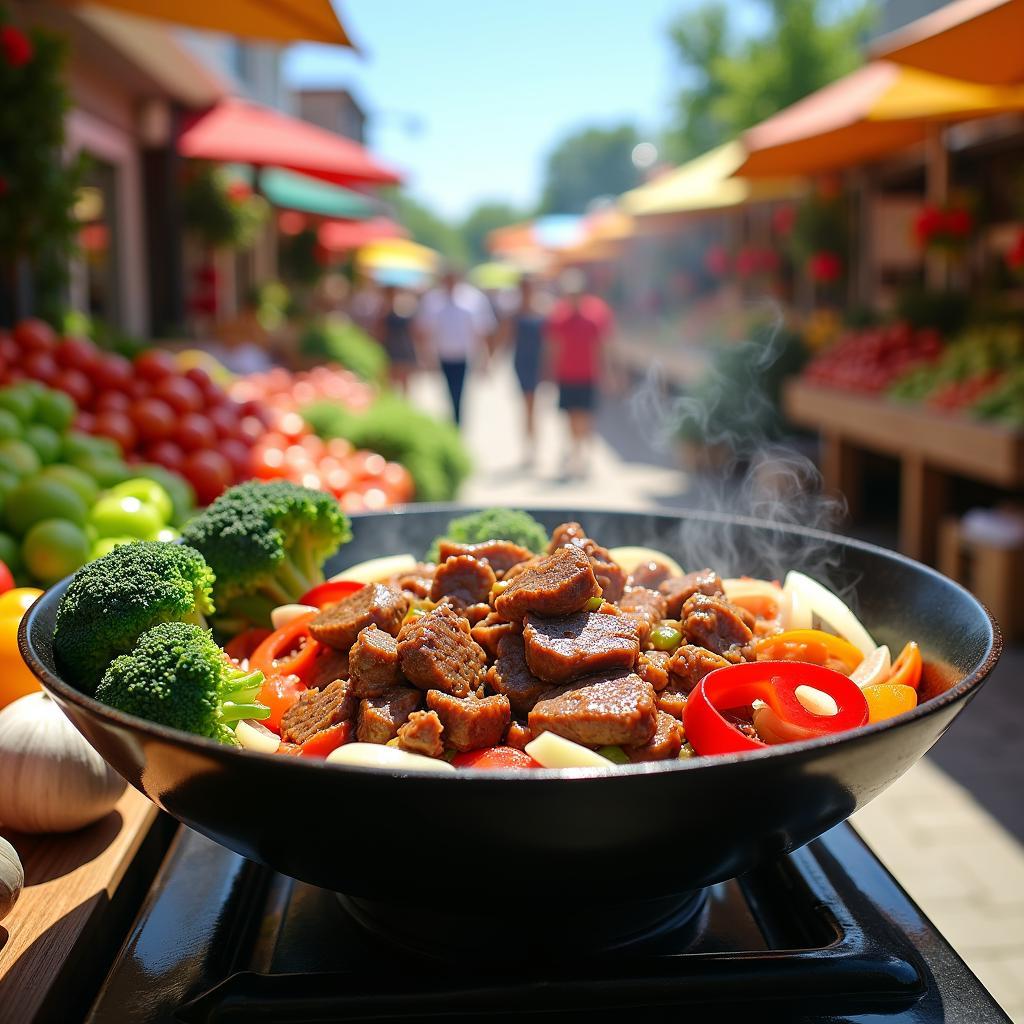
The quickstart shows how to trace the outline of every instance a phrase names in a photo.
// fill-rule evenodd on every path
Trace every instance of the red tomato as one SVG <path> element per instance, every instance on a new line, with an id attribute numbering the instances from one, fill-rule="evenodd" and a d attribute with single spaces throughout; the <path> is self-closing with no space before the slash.
<path id="1" fill-rule="evenodd" d="M 199 388 L 204 394 L 208 393 L 210 389 L 216 387 L 206 370 L 197 366 L 191 367 L 185 371 L 184 377 Z"/>
<path id="2" fill-rule="evenodd" d="M 263 438 L 267 435 L 267 429 L 261 420 L 256 417 L 250 416 L 243 416 L 240 421 L 238 431 L 240 437 L 243 441 L 256 442 Z"/>
<path id="3" fill-rule="evenodd" d="M 252 472 L 250 448 L 238 439 L 229 438 L 219 442 L 217 447 L 221 454 L 225 456 L 231 465 L 234 472 L 234 479 L 239 481 L 247 479 L 251 476 Z"/>
<path id="4" fill-rule="evenodd" d="M 0 561 L 0 594 L 7 592 L 13 588 L 15 582 L 12 574 L 6 563 Z"/>
<path id="5" fill-rule="evenodd" d="M 314 434 L 308 434 L 301 437 L 298 442 L 300 447 L 304 449 L 315 462 L 325 455 L 325 446 L 323 440 Z"/>
<path id="6" fill-rule="evenodd" d="M 177 423 L 173 436 L 175 441 L 186 451 L 194 451 L 213 447 L 217 439 L 215 430 L 207 417 L 195 412 L 188 412 L 181 416 Z"/>
<path id="7" fill-rule="evenodd" d="M 86 433 L 92 433 L 94 429 L 96 418 L 94 414 L 85 411 L 79 410 L 76 415 L 73 424 L 74 429 Z"/>
<path id="8" fill-rule="evenodd" d="M 206 415 L 220 438 L 240 438 L 239 431 L 239 418 L 235 408 L 231 403 L 207 410 Z"/>
<path id="9" fill-rule="evenodd" d="M 20 357 L 21 351 L 17 343 L 11 338 L 9 334 L 5 333 L 0 338 L 0 357 L 9 365 L 16 363 Z"/>
<path id="10" fill-rule="evenodd" d="M 91 370 L 92 376 L 97 388 L 104 390 L 125 390 L 133 376 L 132 363 L 120 354 L 110 353 L 102 355 L 95 363 Z"/>
<path id="11" fill-rule="evenodd" d="M 397 504 L 408 503 L 414 498 L 415 486 L 411 475 L 403 464 L 392 462 L 388 462 L 379 482 L 381 487 L 391 496 L 393 502 Z"/>
<path id="12" fill-rule="evenodd" d="M 271 675 L 265 679 L 258 697 L 259 702 L 270 708 L 271 712 L 270 716 L 262 721 L 263 725 L 275 732 L 280 732 L 281 718 L 298 700 L 307 688 L 295 675 Z"/>
<path id="13" fill-rule="evenodd" d="M 196 493 L 197 500 L 200 505 L 207 505 L 222 493 L 233 482 L 233 473 L 231 465 L 225 457 L 218 452 L 210 450 L 193 451 L 185 457 L 181 472 L 192 485 Z"/>
<path id="14" fill-rule="evenodd" d="M 131 418 L 123 412 L 115 411 L 108 411 L 97 414 L 93 433 L 113 439 L 120 447 L 123 454 L 127 454 L 134 450 L 138 439 L 137 432 Z"/>
<path id="15" fill-rule="evenodd" d="M 66 337 L 57 344 L 54 354 L 58 365 L 65 368 L 72 368 L 84 370 L 91 370 L 96 364 L 100 355 L 97 346 L 89 339 L 73 337 Z"/>
<path id="16" fill-rule="evenodd" d="M 40 350 L 34 350 L 27 353 L 20 362 L 20 366 L 29 378 L 48 384 L 53 381 L 60 371 L 52 355 L 48 352 Z"/>
<path id="17" fill-rule="evenodd" d="M 157 381 L 177 373 L 177 363 L 171 354 L 161 349 L 153 348 L 145 351 L 136 356 L 134 360 L 134 370 L 141 378 L 151 381 Z"/>
<path id="18" fill-rule="evenodd" d="M 197 412 L 203 408 L 204 396 L 200 389 L 191 381 L 184 377 L 176 376 L 166 376 L 157 383 L 153 390 L 154 397 L 161 399 L 179 413 Z"/>
<path id="19" fill-rule="evenodd" d="M 116 390 L 105 390 L 97 396 L 94 403 L 94 407 L 97 413 L 112 411 L 127 413 L 132 403 L 130 397 L 122 391 Z"/>
<path id="20" fill-rule="evenodd" d="M 348 741 L 352 727 L 351 722 L 345 721 L 320 731 L 302 744 L 299 751 L 299 756 L 325 758 L 333 751 Z"/>
<path id="21" fill-rule="evenodd" d="M 358 450 L 351 453 L 347 461 L 347 466 L 355 478 L 375 478 L 382 475 L 386 467 L 387 463 L 383 456 L 375 452 L 366 450 Z"/>
<path id="22" fill-rule="evenodd" d="M 333 457 L 344 460 L 353 452 L 353 446 L 349 441 L 343 438 L 334 438 L 327 440 L 326 445 L 327 453 Z"/>
<path id="23" fill-rule="evenodd" d="M 508 770 L 517 770 L 543 767 L 522 750 L 508 746 L 495 746 L 458 754 L 450 760 L 453 766 L 477 769 Z"/>
<path id="24" fill-rule="evenodd" d="M 179 445 L 169 440 L 161 440 L 150 444 L 145 450 L 145 454 L 148 461 L 161 465 L 176 472 L 180 471 L 184 461 L 184 453 Z"/>
<path id="25" fill-rule="evenodd" d="M 252 471 L 257 478 L 265 480 L 282 478 L 287 475 L 288 470 L 282 449 L 271 445 L 262 445 L 252 449 L 250 466 Z"/>
<path id="26" fill-rule="evenodd" d="M 15 325 L 12 333 L 14 341 L 22 348 L 26 350 L 50 350 L 54 348 L 57 340 L 56 331 L 46 322 L 37 318 L 25 318 Z"/>
<path id="27" fill-rule="evenodd" d="M 141 398 L 133 403 L 130 410 L 130 415 L 141 438 L 148 441 L 155 441 L 169 438 L 176 426 L 176 418 L 172 409 L 165 402 L 152 398 Z"/>
<path id="28" fill-rule="evenodd" d="M 69 368 L 59 372 L 51 382 L 54 387 L 63 391 L 71 397 L 80 408 L 88 405 L 94 392 L 89 378 L 80 370 Z"/>

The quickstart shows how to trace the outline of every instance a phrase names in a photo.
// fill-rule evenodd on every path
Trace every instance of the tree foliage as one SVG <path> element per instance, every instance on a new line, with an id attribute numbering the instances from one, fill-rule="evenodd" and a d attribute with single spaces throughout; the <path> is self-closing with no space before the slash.
<path id="1" fill-rule="evenodd" d="M 409 231 L 414 241 L 440 252 L 445 259 L 460 266 L 466 264 L 469 254 L 465 239 L 456 227 L 419 201 L 402 191 L 395 191 L 389 198 L 394 207 L 396 219 Z"/>
<path id="2" fill-rule="evenodd" d="M 460 231 L 466 245 L 471 261 L 477 263 L 487 260 L 489 256 L 486 243 L 487 237 L 491 231 L 528 219 L 528 213 L 518 209 L 507 203 L 496 201 L 489 201 L 478 204 L 462 221 Z"/>
<path id="3" fill-rule="evenodd" d="M 543 191 L 539 206 L 540 213 L 583 213 L 590 201 L 602 196 L 615 196 L 639 184 L 639 175 L 632 161 L 632 150 L 642 139 L 634 124 L 624 123 L 611 127 L 589 126 L 567 135 L 551 152 L 546 161 Z"/>
<path id="4" fill-rule="evenodd" d="M 669 26 L 669 36 L 686 81 L 675 100 L 675 124 L 666 134 L 667 156 L 680 161 L 701 154 L 857 67 L 861 61 L 860 49 L 873 17 L 872 6 L 859 0 L 855 6 L 827 0 L 759 0 L 767 19 L 767 28 L 761 33 L 741 38 L 730 30 L 730 12 L 735 8 L 725 0 L 712 0 L 697 10 L 680 16 Z"/>

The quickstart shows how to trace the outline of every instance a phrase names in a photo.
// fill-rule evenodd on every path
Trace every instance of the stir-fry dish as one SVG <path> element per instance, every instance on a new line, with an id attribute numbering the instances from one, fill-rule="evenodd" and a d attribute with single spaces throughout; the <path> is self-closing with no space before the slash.
<path id="1" fill-rule="evenodd" d="M 119 547 L 78 572 L 61 600 L 53 638 L 57 662 L 70 681 L 112 707 L 172 727 L 261 752 L 371 766 L 428 770 L 596 767 L 735 753 L 835 734 L 914 709 L 922 674 L 921 652 L 911 640 L 894 661 L 837 596 L 804 574 L 790 572 L 784 582 L 719 576 L 711 567 L 686 571 L 667 555 L 645 548 L 605 548 L 577 522 L 562 523 L 550 535 L 527 513 L 496 509 L 456 519 L 422 562 L 407 554 L 365 562 L 326 582 L 321 566 L 350 536 L 349 523 L 331 497 L 286 483 L 233 487 L 188 526 L 181 545 L 140 542 Z"/>

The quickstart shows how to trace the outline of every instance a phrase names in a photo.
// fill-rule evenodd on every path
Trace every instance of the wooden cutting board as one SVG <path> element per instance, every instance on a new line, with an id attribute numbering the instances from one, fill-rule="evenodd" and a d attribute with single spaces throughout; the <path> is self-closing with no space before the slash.
<path id="1" fill-rule="evenodd" d="M 172 829 L 153 803 L 130 787 L 110 815 L 84 830 L 63 836 L 29 836 L 5 831 L 4 835 L 18 851 L 26 872 L 26 887 L 10 915 L 0 925 L 0 1024 L 27 1024 L 34 1021 L 80 1019 L 120 943 L 167 844 Z"/>

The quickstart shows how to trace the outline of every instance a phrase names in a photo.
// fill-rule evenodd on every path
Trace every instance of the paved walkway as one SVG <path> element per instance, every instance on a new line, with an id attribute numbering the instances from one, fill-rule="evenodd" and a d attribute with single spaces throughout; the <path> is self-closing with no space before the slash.
<path id="1" fill-rule="evenodd" d="M 852 820 L 867 841 L 1017 1023 L 1024 1024 L 1024 807 L 1024 704 L 1018 684 L 1024 665 L 1024 651 L 1009 651 L 991 681 L 929 756 Z M 603 435 L 594 446 L 591 475 L 584 481 L 565 482 L 559 474 L 565 439 L 552 391 L 542 388 L 538 395 L 538 438 L 530 471 L 521 469 L 526 453 L 522 440 L 521 407 L 510 366 L 498 363 L 489 374 L 470 378 L 464 432 L 478 468 L 461 495 L 466 502 L 492 504 L 643 507 L 685 505 L 695 500 L 692 481 L 675 467 L 673 448 L 660 425 L 656 394 L 640 392 L 605 403 L 599 420 Z M 440 377 L 422 374 L 414 383 L 412 397 L 423 406 L 444 415 L 449 407 Z"/>

